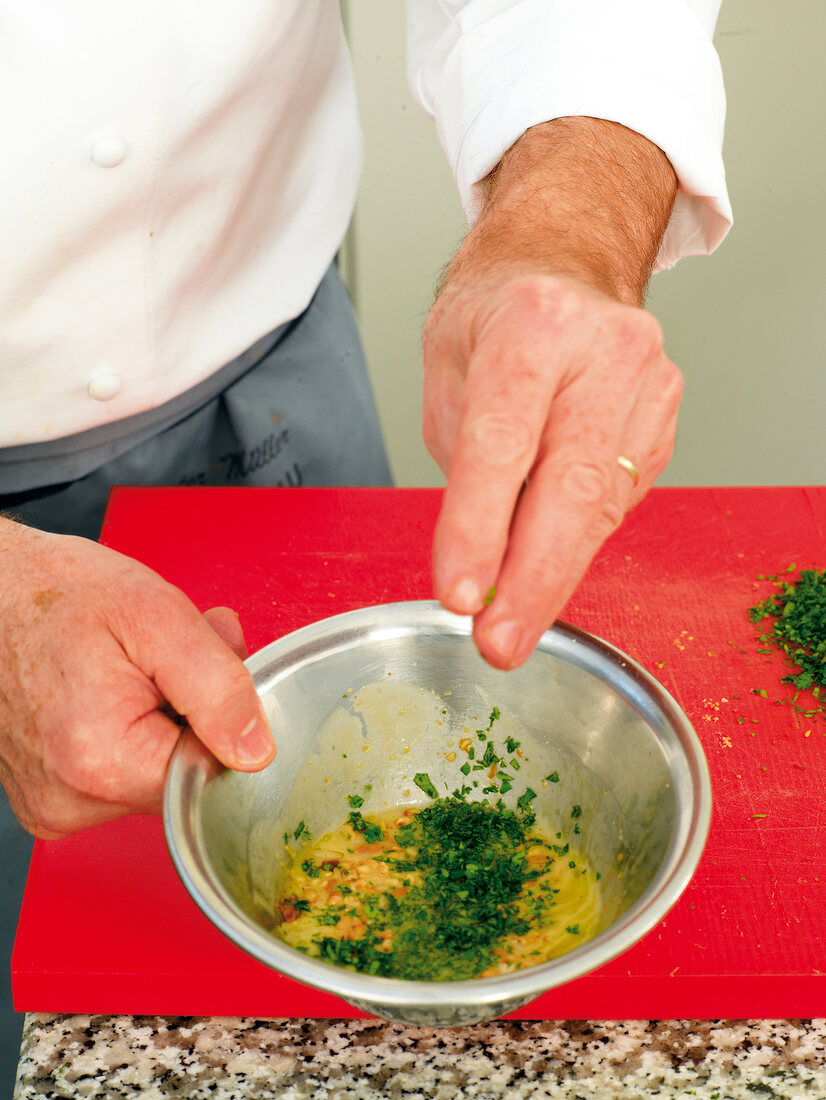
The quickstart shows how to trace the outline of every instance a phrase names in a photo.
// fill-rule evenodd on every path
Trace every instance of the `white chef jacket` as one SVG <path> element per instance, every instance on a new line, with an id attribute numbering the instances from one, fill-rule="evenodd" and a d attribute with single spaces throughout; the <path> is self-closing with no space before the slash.
<path id="1" fill-rule="evenodd" d="M 326 0 L 152 0 L 134 4 L 97 0 L 0 0 L 0 91 L 3 170 L 0 174 L 0 448 L 43 444 L 156 408 L 197 386 L 265 334 L 304 310 L 342 240 L 351 214 L 360 174 L 361 144 L 352 76 L 337 3 Z M 724 99 L 719 63 L 710 41 L 720 0 L 407 0 L 410 84 L 417 99 L 433 114 L 470 220 L 478 212 L 478 184 L 528 126 L 556 117 L 584 114 L 618 121 L 650 138 L 667 153 L 678 175 L 681 189 L 660 257 L 661 266 L 715 247 L 731 222 L 721 157 Z"/>

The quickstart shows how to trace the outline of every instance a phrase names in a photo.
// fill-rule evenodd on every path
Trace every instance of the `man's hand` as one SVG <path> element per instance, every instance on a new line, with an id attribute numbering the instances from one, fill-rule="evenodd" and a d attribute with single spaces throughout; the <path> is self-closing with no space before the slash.
<path id="1" fill-rule="evenodd" d="M 226 765 L 244 771 L 259 770 L 272 760 L 276 748 L 244 661 L 246 650 L 237 615 L 223 607 L 201 614 L 182 593 L 142 565 L 88 540 L 39 532 L 0 519 L 0 777 L 21 824 L 38 837 L 57 838 L 117 816 L 135 812 L 160 812 L 166 767 L 181 731 L 178 717 L 186 719 L 203 743 Z"/>
<path id="2" fill-rule="evenodd" d="M 647 140 L 615 124 L 591 119 L 562 119 L 528 132 L 506 155 L 491 180 L 486 206 L 450 269 L 425 329 L 425 442 L 449 477 L 433 551 L 437 597 L 452 611 L 475 616 L 474 636 L 481 653 L 493 665 L 509 669 L 522 663 L 562 608 L 599 546 L 650 487 L 671 456 L 682 377 L 665 356 L 658 322 L 639 307 L 675 195 L 675 175 L 664 155 Z M 636 467 L 640 480 L 617 462 L 620 455 Z"/>

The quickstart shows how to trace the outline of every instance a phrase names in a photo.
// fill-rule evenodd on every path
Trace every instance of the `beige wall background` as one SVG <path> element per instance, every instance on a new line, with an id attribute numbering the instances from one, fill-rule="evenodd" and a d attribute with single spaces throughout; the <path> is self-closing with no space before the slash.
<path id="1" fill-rule="evenodd" d="M 715 255 L 688 259 L 652 280 L 648 306 L 663 324 L 668 352 L 684 373 L 686 383 L 675 455 L 661 485 L 814 484 L 826 482 L 821 428 L 826 395 L 824 344 L 826 337 L 826 207 L 823 182 L 826 177 L 826 76 L 822 46 L 826 38 L 826 2 L 817 0 L 724 0 L 715 38 L 727 85 L 728 109 L 725 156 L 736 225 Z M 407 93 L 404 62 L 404 6 L 401 0 L 343 0 L 359 90 L 366 143 L 363 186 L 342 259 L 355 302 L 393 468 L 399 485 L 439 485 L 443 478 L 420 441 L 421 331 L 436 279 L 464 233 L 464 219 L 432 125 Z"/>

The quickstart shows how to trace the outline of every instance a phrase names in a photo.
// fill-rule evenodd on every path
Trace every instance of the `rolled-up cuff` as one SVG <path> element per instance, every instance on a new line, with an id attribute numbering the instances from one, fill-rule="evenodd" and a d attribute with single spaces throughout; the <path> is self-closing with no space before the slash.
<path id="1" fill-rule="evenodd" d="M 453 21 L 418 70 L 412 72 L 414 95 L 433 113 L 469 220 L 473 222 L 481 207 L 481 183 L 506 151 L 529 127 L 558 117 L 587 116 L 617 122 L 647 137 L 665 152 L 678 176 L 679 192 L 656 265 L 669 268 L 682 256 L 710 252 L 721 242 L 732 222 L 722 157 L 725 98 L 718 57 L 698 16 L 681 0 L 524 0 L 521 4 L 469 3 Z"/>

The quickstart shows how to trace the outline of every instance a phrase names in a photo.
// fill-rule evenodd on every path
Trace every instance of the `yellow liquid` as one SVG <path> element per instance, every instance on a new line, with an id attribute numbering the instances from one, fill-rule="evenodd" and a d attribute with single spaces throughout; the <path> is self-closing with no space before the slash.
<path id="1" fill-rule="evenodd" d="M 293 856 L 280 886 L 274 933 L 293 947 L 330 962 L 390 977 L 425 980 L 456 980 L 505 973 L 555 958 L 593 938 L 603 927 L 603 904 L 597 873 L 565 838 L 543 836 L 533 827 L 523 831 L 520 843 L 489 848 L 469 852 L 472 863 L 456 862 L 454 833 L 448 873 L 436 881 L 427 866 L 421 869 L 418 850 L 409 843 L 416 835 L 418 809 L 407 807 L 369 816 L 369 824 L 379 826 L 383 839 L 370 841 L 347 822 Z M 502 891 L 501 857 L 514 860 L 529 875 L 517 891 Z M 469 882 L 472 888 L 463 899 L 459 893 Z"/>

